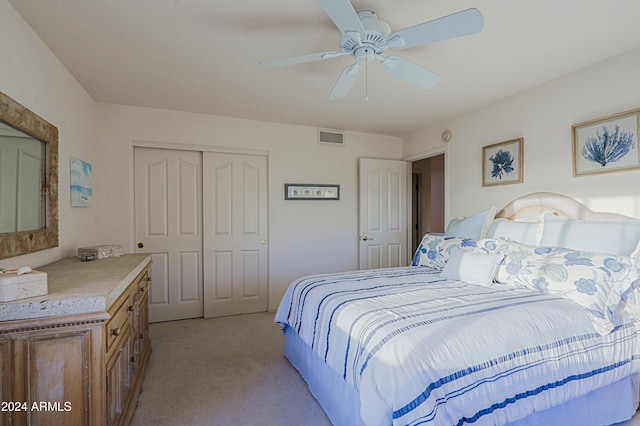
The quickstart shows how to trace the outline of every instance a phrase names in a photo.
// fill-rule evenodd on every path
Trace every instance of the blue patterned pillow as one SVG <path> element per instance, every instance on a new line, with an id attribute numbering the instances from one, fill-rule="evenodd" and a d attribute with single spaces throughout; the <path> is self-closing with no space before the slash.
<path id="1" fill-rule="evenodd" d="M 595 329 L 602 334 L 607 334 L 615 327 L 614 319 L 617 311 L 622 309 L 622 296 L 639 278 L 636 262 L 633 258 L 624 256 L 596 253 L 553 247 L 535 247 L 498 239 L 498 251 L 505 256 L 496 273 L 496 280 L 499 282 L 550 293 L 572 300 L 587 309 L 591 313 Z"/>
<path id="2" fill-rule="evenodd" d="M 427 233 L 423 238 L 414 255 L 411 266 L 421 266 L 430 267 L 441 270 L 448 261 L 452 250 L 458 248 L 483 253 L 492 253 L 496 248 L 494 241 L 490 239 L 478 239 L 455 237 L 431 234 Z"/>

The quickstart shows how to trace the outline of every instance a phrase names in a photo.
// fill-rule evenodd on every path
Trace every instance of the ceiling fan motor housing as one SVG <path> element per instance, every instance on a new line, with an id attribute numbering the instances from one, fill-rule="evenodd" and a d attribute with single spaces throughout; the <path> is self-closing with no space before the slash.
<path id="1" fill-rule="evenodd" d="M 360 20 L 365 31 L 364 37 L 356 32 L 342 33 L 340 43 L 341 47 L 344 52 L 354 52 L 360 48 L 364 47 L 373 49 L 370 55 L 379 54 L 387 50 L 386 39 L 387 35 L 391 33 L 390 26 L 385 22 L 379 19 L 373 11 L 367 10 L 356 13 Z M 369 61 L 374 58 L 369 58 L 369 54 L 366 54 Z"/>

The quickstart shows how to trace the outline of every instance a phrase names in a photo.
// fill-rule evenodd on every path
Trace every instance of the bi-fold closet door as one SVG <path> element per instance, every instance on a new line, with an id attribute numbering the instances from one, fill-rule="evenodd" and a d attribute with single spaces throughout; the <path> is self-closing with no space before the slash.
<path id="1" fill-rule="evenodd" d="M 149 316 L 152 322 L 201 317 L 208 317 L 266 311 L 268 306 L 267 231 L 267 156 L 259 155 L 192 151 L 158 148 L 136 147 L 134 151 L 135 185 L 135 221 L 136 251 L 152 254 Z"/>

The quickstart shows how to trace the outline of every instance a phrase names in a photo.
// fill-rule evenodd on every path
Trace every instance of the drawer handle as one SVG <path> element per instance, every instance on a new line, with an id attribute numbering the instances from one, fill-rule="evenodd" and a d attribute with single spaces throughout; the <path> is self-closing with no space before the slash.
<path id="1" fill-rule="evenodd" d="M 130 359 L 130 362 L 135 363 L 135 358 L 133 355 Z"/>
<path id="2" fill-rule="evenodd" d="M 132 311 L 130 312 L 134 311 L 134 307 L 135 306 L 131 305 L 128 307 L 128 311 Z"/>
<path id="3" fill-rule="evenodd" d="M 120 335 L 121 331 L 120 328 L 116 328 L 112 330 L 112 334 L 113 336 L 117 336 Z"/>

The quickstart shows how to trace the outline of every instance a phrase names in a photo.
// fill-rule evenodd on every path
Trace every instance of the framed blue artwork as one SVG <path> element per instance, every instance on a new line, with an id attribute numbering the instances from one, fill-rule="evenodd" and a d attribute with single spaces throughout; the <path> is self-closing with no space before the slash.
<path id="1" fill-rule="evenodd" d="M 640 108 L 577 124 L 572 126 L 573 156 L 573 175 L 576 176 L 634 169 L 640 168 L 640 151 L 638 145 L 639 123 Z"/>
<path id="2" fill-rule="evenodd" d="M 524 142 L 523 138 L 519 138 L 485 146 L 483 148 L 483 162 L 482 169 L 483 177 L 482 186 L 488 186 L 519 183 L 523 183 L 523 146 Z"/>

